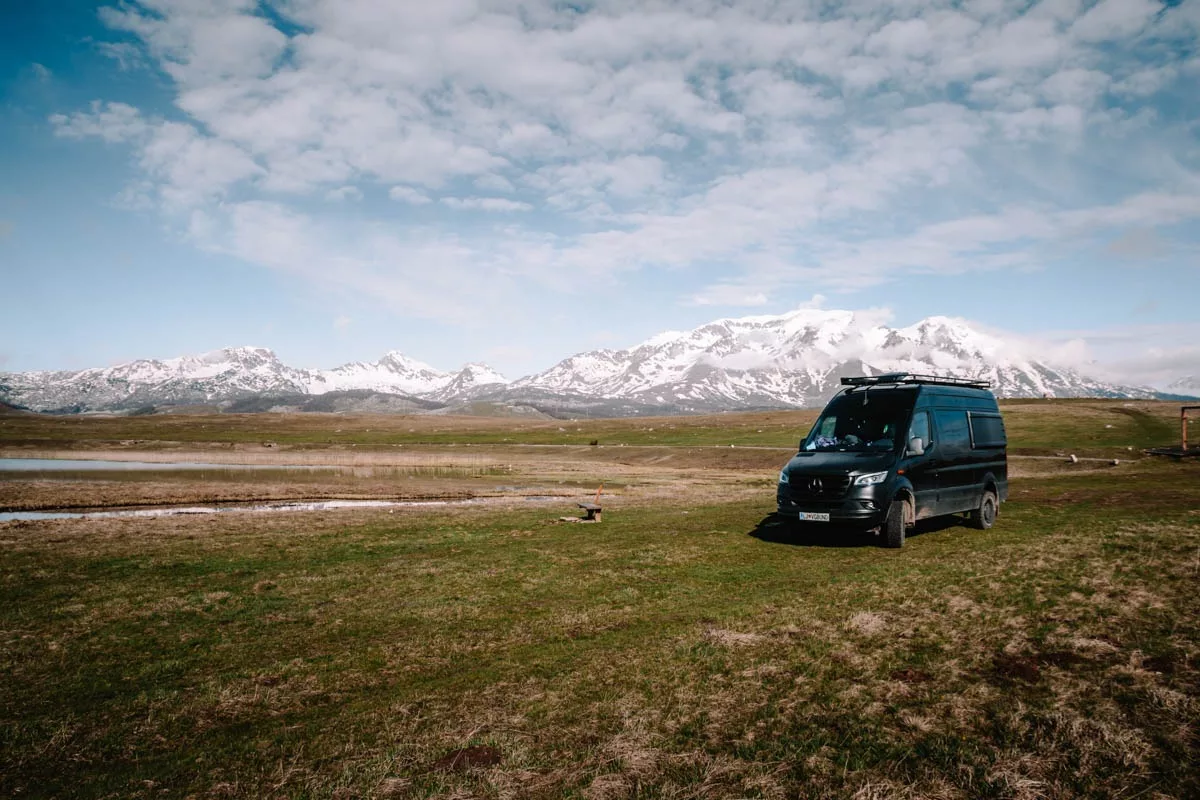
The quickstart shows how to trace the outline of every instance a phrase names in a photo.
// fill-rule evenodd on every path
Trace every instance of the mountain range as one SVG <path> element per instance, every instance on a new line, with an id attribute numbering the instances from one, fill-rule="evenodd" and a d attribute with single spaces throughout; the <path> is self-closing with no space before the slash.
<path id="1" fill-rule="evenodd" d="M 202 405 L 233 411 L 282 410 L 449 412 L 486 402 L 519 413 L 538 411 L 556 416 L 700 412 L 755 408 L 789 408 L 818 406 L 838 388 L 840 375 L 911 372 L 987 379 L 999 397 L 1173 397 L 1147 387 L 1129 386 L 1088 377 L 1071 368 L 1028 357 L 1019 345 L 975 328 L 962 319 L 934 316 L 907 327 L 892 328 L 878 323 L 871 315 L 852 311 L 801 309 L 782 315 L 717 320 L 690 331 L 663 333 L 627 350 L 602 349 L 574 355 L 542 372 L 511 381 L 484 364 L 473 363 L 447 373 L 393 350 L 374 363 L 354 362 L 324 371 L 287 366 L 268 348 L 238 347 L 166 360 L 140 360 L 116 366 L 75 371 L 0 373 L 0 402 L 45 413 L 124 412 Z M 1178 380 L 1180 395 L 1190 393 L 1195 378 Z"/>

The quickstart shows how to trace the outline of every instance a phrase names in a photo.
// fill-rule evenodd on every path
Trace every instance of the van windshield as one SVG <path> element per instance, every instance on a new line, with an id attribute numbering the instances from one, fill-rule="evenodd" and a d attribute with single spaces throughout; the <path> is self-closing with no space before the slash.
<path id="1" fill-rule="evenodd" d="M 909 391 L 886 390 L 861 392 L 836 397 L 830 402 L 802 445 L 802 450 L 815 451 L 896 452 L 903 444 L 903 432 L 910 416 L 916 393 Z"/>

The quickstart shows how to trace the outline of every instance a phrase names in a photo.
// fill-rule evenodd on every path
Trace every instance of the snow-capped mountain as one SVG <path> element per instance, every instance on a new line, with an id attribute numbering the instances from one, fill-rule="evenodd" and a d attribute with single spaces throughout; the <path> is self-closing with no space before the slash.
<path id="1" fill-rule="evenodd" d="M 568 393 L 594 394 L 693 408 L 817 405 L 838 388 L 840 375 L 900 372 L 962 376 L 989 380 L 998 396 L 1153 396 L 1154 390 L 1108 384 L 1082 376 L 1073 370 L 1030 360 L 1014 344 L 972 328 L 963 320 L 935 316 L 904 328 L 889 328 L 857 312 L 803 309 L 782 315 L 718 320 L 690 331 L 663 333 L 629 350 L 600 350 L 572 356 L 546 371 L 514 382 L 511 389 L 532 388 Z"/>
<path id="2" fill-rule="evenodd" d="M 298 369 L 283 364 L 270 349 L 252 347 L 226 348 L 201 355 L 162 360 L 140 360 L 112 367 L 77 371 L 0 374 L 0 400 L 39 411 L 127 410 L 146 405 L 210 404 L 263 395 L 317 395 L 358 390 L 421 397 L 443 394 L 452 386 L 455 396 L 468 396 L 482 387 L 499 388 L 508 380 L 486 365 L 469 364 L 457 373 L 443 372 L 393 350 L 375 363 L 354 362 L 329 370 Z"/>
<path id="3" fill-rule="evenodd" d="M 454 379 L 454 374 L 441 371 L 397 351 L 391 351 L 378 361 L 372 363 L 354 362 L 326 371 L 310 371 L 311 377 L 307 385 L 309 393 L 318 394 L 330 391 L 365 390 L 414 395 L 426 394 L 440 389 Z"/>
<path id="4" fill-rule="evenodd" d="M 1097 396 L 1146 398 L 1159 396 L 1154 389 L 1103 382 L 1034 356 L 1030 347 L 977 329 L 961 319 L 934 316 L 907 327 L 894 328 L 881 324 L 877 314 L 803 308 L 783 315 L 718 320 L 689 331 L 663 333 L 627 350 L 599 350 L 571 356 L 543 372 L 511 382 L 484 364 L 467 364 L 457 372 L 444 372 L 393 350 L 374 363 L 355 362 L 328 370 L 297 369 L 283 364 L 270 349 L 230 348 L 194 357 L 138 361 L 110 368 L 67 372 L 0 373 L 0 401 L 40 411 L 131 410 L 145 405 L 222 404 L 287 395 L 290 408 L 298 396 L 337 395 L 342 407 L 365 403 L 364 394 L 418 397 L 420 408 L 439 408 L 474 400 L 531 406 L 552 413 L 624 414 L 768 407 L 808 407 L 818 405 L 838 389 L 841 375 L 911 372 L 987 379 L 998 396 Z M 1179 393 L 1194 393 L 1195 377 L 1178 381 Z"/>
<path id="5" fill-rule="evenodd" d="M 474 393 L 481 387 L 497 388 L 509 382 L 507 378 L 485 364 L 469 363 L 457 372 L 443 372 L 397 351 L 390 351 L 378 362 L 371 363 L 355 362 L 325 371 L 309 371 L 308 393 L 318 394 L 330 391 L 364 390 L 442 399 L 463 397 Z"/>
<path id="6" fill-rule="evenodd" d="M 96 368 L 73 372 L 31 372 L 0 376 L 0 384 L 8 385 L 2 399 L 35 410 L 130 408 L 145 404 L 173 403 L 179 404 L 208 402 L 216 398 L 242 397 L 255 394 L 304 392 L 309 381 L 308 372 L 285 366 L 273 352 L 265 348 L 238 347 L 219 350 L 200 355 L 163 360 L 140 360 L 107 368 Z"/>
<path id="7" fill-rule="evenodd" d="M 449 381 L 436 390 L 427 394 L 430 399 L 445 401 L 468 399 L 478 396 L 490 390 L 500 389 L 509 383 L 508 379 L 487 365 L 480 363 L 468 363 L 458 373 L 450 377 Z"/>

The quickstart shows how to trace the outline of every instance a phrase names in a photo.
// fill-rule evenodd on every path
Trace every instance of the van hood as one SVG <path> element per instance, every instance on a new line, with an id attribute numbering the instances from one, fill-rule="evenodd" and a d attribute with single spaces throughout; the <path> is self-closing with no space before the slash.
<path id="1" fill-rule="evenodd" d="M 822 452 L 811 451 L 799 453 L 791 458 L 783 470 L 790 475 L 800 475 L 812 473 L 831 473 L 860 474 L 888 470 L 895 464 L 896 458 L 895 453 L 847 452 Z"/>

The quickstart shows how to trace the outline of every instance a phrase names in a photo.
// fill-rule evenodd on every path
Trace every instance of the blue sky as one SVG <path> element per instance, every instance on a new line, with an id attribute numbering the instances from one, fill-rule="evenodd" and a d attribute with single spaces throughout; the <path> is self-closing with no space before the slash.
<path id="1" fill-rule="evenodd" d="M 248 344 L 271 347 L 291 365 L 329 367 L 396 349 L 446 370 L 480 359 L 517 378 L 583 349 L 629 346 L 665 329 L 689 328 L 719 317 L 780 313 L 804 305 L 883 311 L 894 325 L 945 314 L 1021 338 L 1103 376 L 1162 385 L 1200 371 L 1200 3 L 1151 0 L 789 3 L 759 2 L 384 2 L 380 0 L 154 0 L 99 3 L 5 3 L 0 11 L 0 370 L 71 369 Z"/>

